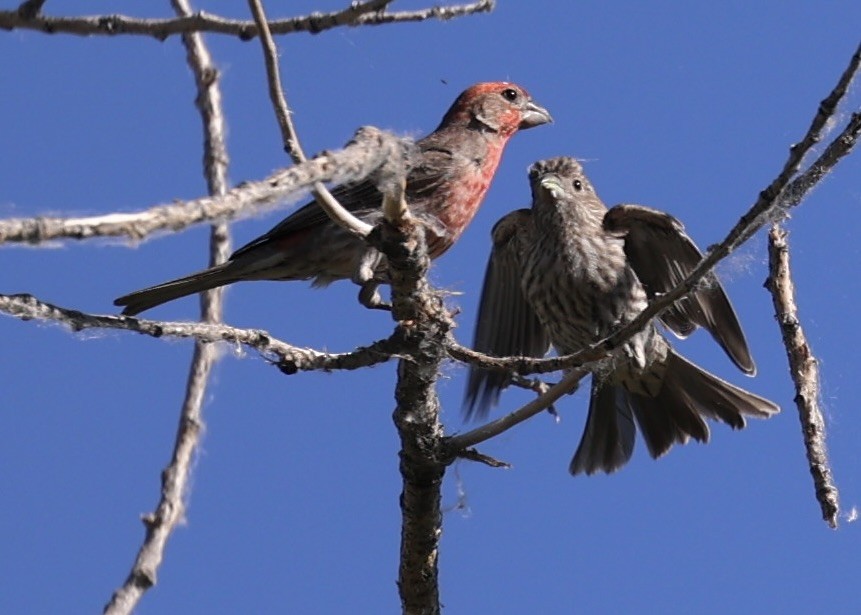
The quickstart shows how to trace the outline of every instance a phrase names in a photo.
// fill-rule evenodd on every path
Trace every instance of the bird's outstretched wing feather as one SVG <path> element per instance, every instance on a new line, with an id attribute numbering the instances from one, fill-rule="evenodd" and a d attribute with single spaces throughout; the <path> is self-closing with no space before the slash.
<path id="1" fill-rule="evenodd" d="M 523 248 L 531 242 L 532 224 L 530 209 L 520 209 L 508 214 L 497 222 L 493 230 L 493 248 L 487 265 L 480 303 L 473 347 L 478 351 L 493 356 L 521 356 L 540 357 L 548 352 L 550 345 L 550 338 L 521 290 Z M 473 366 L 470 371 L 465 398 L 465 412 L 467 417 L 482 416 L 497 402 L 501 391 L 507 383 L 508 376 L 504 372 L 479 369 Z"/>
<path id="2" fill-rule="evenodd" d="M 693 241 L 685 232 L 683 224 L 669 214 L 640 205 L 622 204 L 610 209 L 603 219 L 604 230 L 614 235 L 624 237 L 626 257 L 651 299 L 674 288 L 696 267 L 702 258 L 702 254 Z M 660 318 L 667 327 L 680 337 L 686 337 L 699 326 L 705 328 L 725 351 L 732 361 L 745 373 L 753 375 L 756 369 L 737 316 L 722 286 L 716 276 L 710 274 L 701 288 L 665 311 Z"/>

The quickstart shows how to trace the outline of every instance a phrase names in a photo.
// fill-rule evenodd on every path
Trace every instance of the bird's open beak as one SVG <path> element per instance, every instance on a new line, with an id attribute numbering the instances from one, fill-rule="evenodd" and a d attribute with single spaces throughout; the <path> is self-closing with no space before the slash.
<path id="1" fill-rule="evenodd" d="M 551 123 L 553 119 L 549 112 L 544 108 L 536 104 L 531 100 L 527 102 L 522 111 L 522 117 L 519 126 L 521 130 L 539 126 L 547 123 Z"/>

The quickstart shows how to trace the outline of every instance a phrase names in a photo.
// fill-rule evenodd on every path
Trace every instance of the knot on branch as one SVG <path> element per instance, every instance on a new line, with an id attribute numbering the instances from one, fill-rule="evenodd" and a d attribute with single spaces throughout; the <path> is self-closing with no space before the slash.
<path id="1" fill-rule="evenodd" d="M 107 15 L 99 18 L 98 21 L 98 27 L 104 32 L 111 35 L 123 32 L 123 29 L 121 19 L 116 15 Z"/>

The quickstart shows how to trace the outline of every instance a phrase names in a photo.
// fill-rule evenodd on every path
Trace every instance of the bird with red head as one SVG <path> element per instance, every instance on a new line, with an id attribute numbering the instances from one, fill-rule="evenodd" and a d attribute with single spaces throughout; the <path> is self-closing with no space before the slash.
<path id="1" fill-rule="evenodd" d="M 551 122 L 550 112 L 535 103 L 523 87 L 507 82 L 490 82 L 475 84 L 461 93 L 433 132 L 416 143 L 416 154 L 406 179 L 406 200 L 413 215 L 425 224 L 429 255 L 433 258 L 441 256 L 457 241 L 480 207 L 498 167 L 505 146 L 516 132 Z M 361 285 L 359 300 L 368 307 L 386 307 L 378 292 L 379 285 L 387 281 L 387 265 L 384 256 L 331 220 L 315 201 L 297 210 L 266 233 L 239 249 L 224 263 L 187 276 L 128 294 L 115 300 L 114 305 L 124 306 L 123 315 L 133 315 L 178 298 L 239 281 L 258 280 L 310 280 L 313 286 L 321 287 L 341 279 L 350 279 Z M 332 193 L 353 215 L 373 226 L 382 219 L 382 194 L 371 180 L 336 187 Z"/>

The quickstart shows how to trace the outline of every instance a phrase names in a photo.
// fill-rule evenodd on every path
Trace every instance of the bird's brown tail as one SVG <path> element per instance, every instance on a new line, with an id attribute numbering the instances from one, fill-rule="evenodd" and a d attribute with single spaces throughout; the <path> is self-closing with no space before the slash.
<path id="1" fill-rule="evenodd" d="M 114 301 L 114 305 L 125 306 L 121 314 L 128 315 L 133 315 L 178 298 L 215 288 L 239 280 L 233 269 L 231 261 L 227 263 L 168 282 L 133 292 L 118 298 Z"/>
<path id="2" fill-rule="evenodd" d="M 630 459 L 634 444 L 634 417 L 652 457 L 657 458 L 666 453 L 675 443 L 684 444 L 691 438 L 706 443 L 709 438 L 709 429 L 704 418 L 721 421 L 738 430 L 745 426 L 745 416 L 767 418 L 780 411 L 779 407 L 772 402 L 735 386 L 700 368 L 671 350 L 665 375 L 659 392 L 654 398 L 630 392 L 622 387 L 593 382 L 593 393 L 584 434 L 569 467 L 571 474 L 602 472 L 610 473 L 620 468 Z"/>

